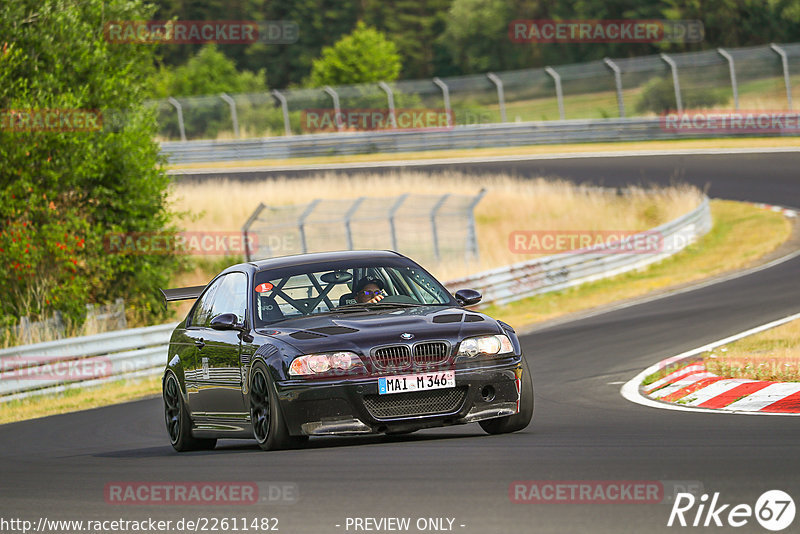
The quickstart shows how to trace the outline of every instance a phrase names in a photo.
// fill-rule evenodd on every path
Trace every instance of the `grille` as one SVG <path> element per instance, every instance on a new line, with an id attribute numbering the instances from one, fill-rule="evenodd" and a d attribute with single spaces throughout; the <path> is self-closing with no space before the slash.
<path id="1" fill-rule="evenodd" d="M 467 388 L 463 387 L 454 388 L 383 395 L 365 395 L 364 404 L 371 415 L 378 419 L 451 413 L 460 408 L 466 396 Z"/>
<path id="2" fill-rule="evenodd" d="M 384 369 L 402 369 L 408 367 L 411 362 L 410 348 L 405 345 L 397 345 L 378 348 L 373 351 L 372 359 L 377 366 Z"/>
<path id="3" fill-rule="evenodd" d="M 427 366 L 442 363 L 448 359 L 448 344 L 444 342 L 425 342 L 423 343 L 419 343 L 414 346 L 413 355 L 414 363 L 423 366 Z"/>

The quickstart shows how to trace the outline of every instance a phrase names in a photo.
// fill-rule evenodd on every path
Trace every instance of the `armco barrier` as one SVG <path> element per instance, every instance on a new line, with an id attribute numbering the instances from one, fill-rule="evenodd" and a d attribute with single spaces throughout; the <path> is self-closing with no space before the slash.
<path id="1" fill-rule="evenodd" d="M 155 326 L 108 332 L 100 334 L 21 346 L 0 350 L 0 400 L 5 401 L 41 393 L 54 393 L 71 387 L 93 385 L 111 381 L 161 373 L 166 365 L 167 348 L 171 333 L 177 322 Z"/>
<path id="2" fill-rule="evenodd" d="M 633 118 L 589 119 L 490 124 L 455 127 L 449 130 L 425 131 L 380 131 L 315 134 L 245 140 L 223 141 L 202 140 L 179 142 L 161 142 L 161 150 L 171 164 L 179 164 L 342 155 L 373 153 L 397 153 L 417 151 L 585 142 L 632 141 L 753 136 L 752 132 L 735 133 L 722 131 L 702 132 L 669 131 L 663 127 L 659 117 L 651 118 Z M 796 135 L 796 131 L 787 130 L 782 133 L 763 132 L 761 136 Z"/>
<path id="3" fill-rule="evenodd" d="M 73 387 L 89 386 L 115 380 L 161 373 L 166 365 L 168 342 L 176 323 L 132 329 L 9 348 L 0 350 L 0 402 L 43 393 L 52 393 Z M 502 304 L 540 293 L 558 290 L 640 268 L 677 252 L 710 229 L 712 224 L 708 198 L 704 198 L 701 204 L 692 212 L 646 232 L 662 236 L 662 251 L 658 253 L 617 253 L 580 251 L 539 258 L 444 283 L 453 292 L 462 288 L 478 289 L 484 295 L 483 304 Z M 70 376 L 69 369 L 89 368 L 91 376 L 83 377 L 79 371 Z M 92 374 L 93 368 L 100 371 Z"/>
<path id="4" fill-rule="evenodd" d="M 452 292 L 465 288 L 477 289 L 483 296 L 482 304 L 503 304 L 541 293 L 556 291 L 595 280 L 642 268 L 680 251 L 696 239 L 709 231 L 712 225 L 709 202 L 706 196 L 694 211 L 646 232 L 662 237 L 662 245 L 659 253 L 632 253 L 579 251 L 543 257 L 487 271 L 445 283 Z"/>

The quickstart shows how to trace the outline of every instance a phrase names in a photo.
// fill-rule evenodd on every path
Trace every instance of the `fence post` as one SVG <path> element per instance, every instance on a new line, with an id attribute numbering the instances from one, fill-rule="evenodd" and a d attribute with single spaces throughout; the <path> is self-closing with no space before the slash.
<path id="1" fill-rule="evenodd" d="M 170 96 L 167 101 L 176 108 L 177 112 L 178 122 L 181 140 L 182 141 L 187 141 L 186 137 L 184 121 L 181 103 L 173 97 Z"/>
<path id="2" fill-rule="evenodd" d="M 672 77 L 676 101 L 677 111 L 682 113 L 683 109 L 681 92 L 678 74 L 678 69 L 677 65 L 672 58 L 662 52 L 660 55 L 661 59 L 667 63 L 671 70 Z"/>
<path id="3" fill-rule="evenodd" d="M 324 91 L 332 97 L 334 108 L 334 116 L 338 131 L 341 131 L 343 128 L 341 112 L 340 103 L 338 95 L 334 89 L 329 86 L 325 86 Z"/>
<path id="4" fill-rule="evenodd" d="M 730 77 L 733 94 L 735 110 L 739 110 L 738 85 L 736 78 L 734 58 L 726 51 L 722 48 L 717 48 L 718 53 L 727 60 L 729 67 Z"/>
<path id="5" fill-rule="evenodd" d="M 237 139 L 240 138 L 240 134 L 238 120 L 237 111 L 235 102 L 232 97 L 225 93 L 222 93 L 220 96 L 224 101 L 228 103 L 230 108 L 234 134 Z"/>
<path id="6" fill-rule="evenodd" d="M 120 330 L 127 328 L 127 319 L 125 313 L 125 307 L 123 298 L 117 298 L 115 301 L 115 312 L 114 312 L 117 316 L 117 322 L 116 329 Z"/>
<path id="7" fill-rule="evenodd" d="M 434 84 L 438 86 L 441 90 L 443 95 L 443 100 L 446 114 L 447 118 L 447 127 L 453 127 L 452 120 L 450 102 L 449 93 L 449 89 L 445 82 L 443 82 L 439 77 L 434 77 L 432 80 Z"/>
<path id="8" fill-rule="evenodd" d="M 556 94 L 559 111 L 560 120 L 565 120 L 565 114 L 563 98 L 563 94 L 561 80 L 560 75 L 551 67 L 547 66 L 544 70 L 549 75 L 553 78 L 555 84 Z"/>
<path id="9" fill-rule="evenodd" d="M 625 117 L 625 111 L 622 88 L 621 71 L 617 65 L 609 58 L 604 58 L 604 62 L 612 71 L 614 75 L 616 88 L 619 112 L 620 119 Z"/>
<path id="10" fill-rule="evenodd" d="M 345 220 L 345 224 L 347 244 L 349 250 L 353 250 L 354 248 L 350 223 L 353 215 L 357 210 L 366 197 L 361 197 L 357 198 L 345 214 L 344 216 Z"/>
<path id="11" fill-rule="evenodd" d="M 273 90 L 272 95 L 277 99 L 278 99 L 281 105 L 283 117 L 285 134 L 287 137 L 292 135 L 289 118 L 288 105 L 287 101 L 285 97 L 282 93 L 277 90 Z"/>
<path id="12" fill-rule="evenodd" d="M 391 232 L 392 246 L 392 250 L 397 251 L 397 239 L 395 221 L 395 217 L 396 213 L 409 195 L 407 192 L 399 197 L 389 210 L 389 219 Z"/>
<path id="13" fill-rule="evenodd" d="M 305 222 L 307 218 L 313 211 L 322 199 L 314 199 L 308 206 L 298 219 L 298 229 L 300 234 L 302 250 L 303 253 L 307 253 L 308 250 L 305 232 Z"/>
<path id="14" fill-rule="evenodd" d="M 245 250 L 245 257 L 247 262 L 250 262 L 252 260 L 251 255 L 251 250 L 249 244 L 249 231 L 250 227 L 257 219 L 260 214 L 266 207 L 263 203 L 260 203 L 244 224 L 242 228 Z"/>
<path id="15" fill-rule="evenodd" d="M 389 85 L 382 81 L 378 83 L 380 88 L 386 92 L 389 112 L 393 128 L 397 128 L 397 124 L 395 112 L 395 104 L 393 95 L 393 91 Z"/>
<path id="16" fill-rule="evenodd" d="M 476 224 L 474 214 L 474 209 L 486 193 L 486 189 L 483 187 L 472 201 L 468 207 L 469 211 L 467 243 L 468 248 L 465 254 L 465 258 L 468 264 L 470 255 L 476 262 L 479 258 L 479 253 L 477 241 Z"/>
<path id="17" fill-rule="evenodd" d="M 787 55 L 784 49 L 774 43 L 770 44 L 770 48 L 778 54 L 781 59 L 785 86 L 787 97 L 788 110 L 792 110 L 792 100 L 791 85 Z"/>
<path id="18" fill-rule="evenodd" d="M 507 122 L 504 95 L 504 89 L 503 84 L 501 79 L 493 73 L 489 72 L 487 76 L 495 85 L 497 89 L 498 100 L 501 114 L 501 122 Z"/>
<path id="19" fill-rule="evenodd" d="M 438 234 L 436 220 L 439 211 L 450 195 L 449 193 L 443 195 L 435 204 L 431 211 L 430 218 L 432 229 L 432 233 L 434 249 L 434 255 L 437 262 L 441 260 Z"/>

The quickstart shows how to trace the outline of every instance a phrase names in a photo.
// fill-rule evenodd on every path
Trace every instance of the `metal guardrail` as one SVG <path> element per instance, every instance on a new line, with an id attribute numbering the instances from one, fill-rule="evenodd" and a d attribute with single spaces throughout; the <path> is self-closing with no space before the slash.
<path id="1" fill-rule="evenodd" d="M 177 323 L 169 323 L 161 325 L 108 332 L 99 334 L 8 348 L 0 351 L 0 401 L 14 400 L 35 394 L 54 393 L 73 387 L 89 386 L 117 380 L 161 373 L 166 363 L 168 345 L 170 336 Z"/>
<path id="2" fill-rule="evenodd" d="M 709 231 L 712 225 L 709 200 L 706 196 L 701 204 L 691 212 L 644 233 L 659 236 L 661 244 L 659 253 L 628 253 L 603 251 L 599 249 L 585 250 L 543 257 L 480 273 L 448 282 L 446 286 L 452 292 L 466 288 L 476 289 L 483 294 L 482 304 L 505 304 L 541 293 L 558 291 L 585 283 L 642 268 L 678 252 Z"/>
<path id="3" fill-rule="evenodd" d="M 525 122 L 468 126 L 457 126 L 448 130 L 414 131 L 344 132 L 339 133 L 315 134 L 232 141 L 213 141 L 203 140 L 180 142 L 162 142 L 161 150 L 171 164 L 182 164 L 321 156 L 346 155 L 386 152 L 391 153 L 436 150 L 585 142 L 660 140 L 753 136 L 752 131 L 739 133 L 719 131 L 702 132 L 669 130 L 663 127 L 661 118 L 623 118 Z M 790 130 L 783 133 L 764 133 L 759 135 L 797 135 Z M 182 174 L 178 171 L 171 174 Z"/>
<path id="4" fill-rule="evenodd" d="M 132 329 L 9 348 L 0 350 L 0 402 L 41 394 L 58 392 L 74 387 L 84 387 L 122 379 L 159 374 L 166 364 L 169 338 L 177 322 L 162 325 Z M 484 304 L 503 304 L 544 292 L 557 291 L 584 283 L 641 268 L 678 252 L 698 237 L 709 231 L 712 223 L 707 196 L 698 207 L 685 215 L 645 233 L 661 235 L 662 252 L 653 254 L 579 251 L 541 258 L 487 271 L 444 283 L 451 292 L 468 287 L 482 291 Z"/>

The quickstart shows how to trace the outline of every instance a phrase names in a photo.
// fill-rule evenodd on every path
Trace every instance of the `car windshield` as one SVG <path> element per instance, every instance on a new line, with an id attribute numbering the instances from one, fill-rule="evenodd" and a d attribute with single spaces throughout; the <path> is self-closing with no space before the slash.
<path id="1" fill-rule="evenodd" d="M 341 311 L 357 310 L 372 307 L 378 308 L 429 305 L 453 305 L 454 301 L 446 289 L 433 277 L 415 264 L 410 265 L 381 262 L 351 264 L 336 262 L 336 266 L 316 264 L 285 269 L 262 271 L 256 274 L 254 285 L 254 307 L 257 325 L 264 325 L 289 318 Z M 377 290 L 383 298 L 377 303 L 364 303 L 374 297 Z"/>

